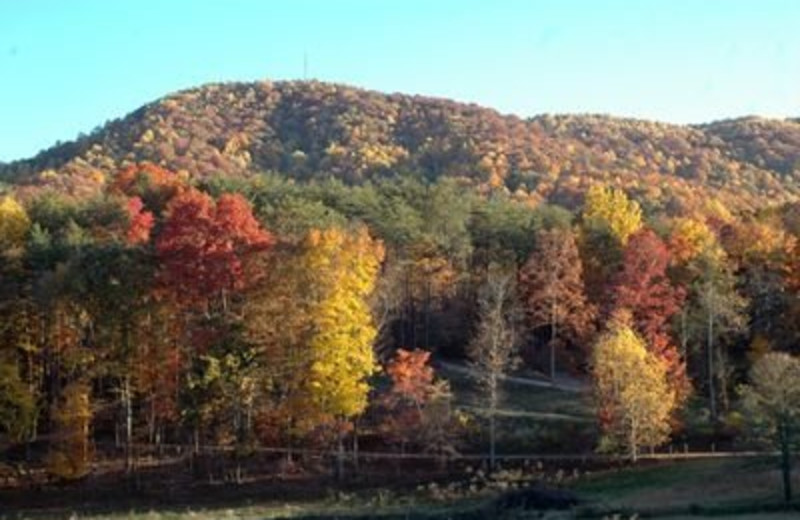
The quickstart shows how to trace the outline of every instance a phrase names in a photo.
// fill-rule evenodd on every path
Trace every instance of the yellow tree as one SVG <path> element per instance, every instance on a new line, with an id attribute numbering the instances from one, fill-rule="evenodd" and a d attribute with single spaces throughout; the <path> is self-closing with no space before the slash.
<path id="1" fill-rule="evenodd" d="M 276 436 L 290 447 L 295 438 L 327 423 L 336 422 L 340 430 L 346 420 L 360 414 L 366 407 L 369 388 L 366 380 L 376 369 L 373 346 L 377 333 L 370 306 L 370 295 L 374 291 L 383 255 L 383 245 L 371 239 L 364 227 L 351 233 L 336 228 L 324 230 L 311 230 L 301 244 L 282 243 L 265 259 L 264 278 L 249 291 L 245 311 L 246 339 L 257 347 L 265 361 L 261 380 L 264 393 L 269 398 L 259 410 L 260 435 L 269 438 Z"/>
<path id="2" fill-rule="evenodd" d="M 636 201 L 630 200 L 622 190 L 606 187 L 596 184 L 588 190 L 583 210 L 583 216 L 584 224 L 590 227 L 607 228 L 612 234 L 623 246 L 627 241 L 628 237 L 637 231 L 642 225 L 642 210 Z"/>
<path id="3" fill-rule="evenodd" d="M 30 220 L 24 208 L 14 199 L 8 196 L 0 200 L 0 250 L 21 245 L 24 241 L 31 224 Z"/>
<path id="4" fill-rule="evenodd" d="M 68 385 L 63 392 L 61 401 L 53 410 L 52 415 L 55 431 L 50 453 L 47 460 L 50 473 L 62 479 L 69 480 L 81 478 L 88 473 L 91 457 L 89 435 L 90 424 L 92 415 L 90 407 L 90 389 L 88 384 L 81 382 L 75 382 Z"/>
<path id="5" fill-rule="evenodd" d="M 336 229 L 310 231 L 306 241 L 306 251 L 303 265 L 313 279 L 310 289 L 313 302 L 311 312 L 314 332 L 309 342 L 311 358 L 311 371 L 308 382 L 313 400 L 320 410 L 334 417 L 347 418 L 360 414 L 366 408 L 368 388 L 366 380 L 376 369 L 372 346 L 377 333 L 367 298 L 373 291 L 384 252 L 381 244 L 371 239 L 365 227 L 349 233 Z"/>
<path id="6" fill-rule="evenodd" d="M 627 449 L 632 461 L 636 462 L 640 446 L 656 446 L 666 441 L 670 432 L 670 418 L 675 406 L 675 393 L 667 382 L 667 368 L 662 360 L 648 352 L 644 340 L 633 331 L 629 324 L 630 316 L 621 315 L 615 317 L 608 329 L 598 340 L 594 348 L 592 369 L 601 425 L 604 431 L 601 441 L 601 450 Z"/>
<path id="7" fill-rule="evenodd" d="M 306 383 L 311 401 L 320 414 L 335 419 L 339 450 L 338 475 L 343 473 L 343 429 L 347 420 L 360 414 L 366 409 L 369 386 L 366 379 L 377 370 L 372 346 L 377 334 L 368 299 L 374 289 L 384 252 L 382 244 L 373 240 L 364 226 L 350 233 L 334 228 L 322 231 L 312 229 L 306 240 L 302 264 L 310 279 L 307 296 L 312 302 L 309 309 L 312 333 L 308 344 L 310 369 Z"/>
<path id="8" fill-rule="evenodd" d="M 671 224 L 671 229 L 669 239 L 669 245 L 673 258 L 676 263 L 685 263 L 694 259 L 705 251 L 710 250 L 716 245 L 716 237 L 706 224 L 702 221 L 694 218 L 686 217 L 682 217 L 674 220 Z"/>
<path id="9" fill-rule="evenodd" d="M 13 442 L 20 442 L 28 439 L 35 425 L 36 413 L 36 397 L 20 375 L 16 360 L 4 355 L 0 354 L 0 435 L 7 435 Z"/>

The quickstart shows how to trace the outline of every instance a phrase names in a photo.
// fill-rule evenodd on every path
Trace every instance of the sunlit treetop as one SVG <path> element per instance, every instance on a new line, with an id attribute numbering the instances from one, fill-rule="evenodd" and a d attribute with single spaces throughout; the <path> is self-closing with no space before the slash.
<path id="1" fill-rule="evenodd" d="M 591 187 L 587 192 L 583 210 L 584 223 L 590 226 L 606 227 L 624 246 L 630 236 L 642 226 L 642 211 L 638 203 L 632 200 L 621 190 L 596 184 Z"/>
<path id="2" fill-rule="evenodd" d="M 23 243 L 31 225 L 30 220 L 24 208 L 14 199 L 8 196 L 0 199 L 0 249 L 18 246 Z"/>

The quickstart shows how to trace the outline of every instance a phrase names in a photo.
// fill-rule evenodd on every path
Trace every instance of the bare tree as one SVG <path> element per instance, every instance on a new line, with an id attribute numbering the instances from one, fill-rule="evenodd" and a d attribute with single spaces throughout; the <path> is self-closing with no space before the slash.
<path id="1" fill-rule="evenodd" d="M 479 292 L 478 303 L 479 316 L 476 333 L 469 346 L 469 353 L 475 368 L 481 386 L 485 392 L 486 404 L 486 413 L 489 423 L 489 445 L 490 467 L 495 468 L 496 452 L 496 416 L 501 394 L 500 383 L 506 373 L 517 364 L 517 338 L 521 313 L 517 301 L 515 278 L 514 271 L 492 265 L 489 269 L 486 278 Z"/>
<path id="2" fill-rule="evenodd" d="M 392 337 L 392 326 L 395 321 L 400 318 L 404 300 L 405 266 L 403 261 L 392 257 L 383 265 L 383 270 L 369 301 L 374 323 L 378 332 L 374 344 L 375 355 L 379 361 L 387 361 L 391 355 Z"/>
<path id="3" fill-rule="evenodd" d="M 722 341 L 726 335 L 741 331 L 746 325 L 745 313 L 747 302 L 736 290 L 736 279 L 731 269 L 722 255 L 706 251 L 699 259 L 701 273 L 694 285 L 696 319 L 700 321 L 703 332 L 706 352 L 706 371 L 710 412 L 712 421 L 716 422 L 718 417 L 718 402 L 721 394 L 723 405 L 727 405 L 727 383 L 729 372 L 727 365 L 727 356 L 720 350 Z"/>

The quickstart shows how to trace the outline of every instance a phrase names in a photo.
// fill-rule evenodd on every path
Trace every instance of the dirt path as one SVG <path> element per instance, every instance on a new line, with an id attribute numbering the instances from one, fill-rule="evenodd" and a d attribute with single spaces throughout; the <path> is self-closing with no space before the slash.
<path id="1" fill-rule="evenodd" d="M 559 374 L 554 381 L 516 376 L 502 376 L 502 380 L 515 384 L 553 389 L 567 392 L 580 393 L 586 391 L 587 386 L 582 380 L 565 375 Z M 440 360 L 436 364 L 449 371 L 460 373 L 468 376 L 472 378 L 476 378 L 476 370 L 468 366 Z"/>
<path id="2" fill-rule="evenodd" d="M 583 417 L 575 415 L 550 412 L 542 412 L 526 411 L 506 409 L 496 409 L 496 416 L 501 417 L 518 417 L 548 420 L 554 420 L 578 422 L 588 423 L 592 422 L 592 418 Z M 485 414 L 487 409 L 474 406 L 464 405 L 459 408 L 478 414 Z"/>

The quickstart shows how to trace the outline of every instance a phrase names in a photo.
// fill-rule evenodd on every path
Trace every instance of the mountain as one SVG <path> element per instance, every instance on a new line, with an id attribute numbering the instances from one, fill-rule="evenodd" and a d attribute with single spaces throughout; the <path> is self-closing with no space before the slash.
<path id="1" fill-rule="evenodd" d="M 688 126 L 596 115 L 545 115 L 524 119 L 474 105 L 427 97 L 382 93 L 322 82 L 265 82 L 212 84 L 171 94 L 71 142 L 56 145 L 29 159 L 0 165 L 0 179 L 22 193 L 51 188 L 77 196 L 91 196 L 116 170 L 133 161 L 151 161 L 196 179 L 219 175 L 245 177 L 272 170 L 299 180 L 334 177 L 350 184 L 400 172 L 428 177 L 457 176 L 481 190 L 507 190 L 522 200 L 569 203 L 579 198 L 590 182 L 603 181 L 625 189 L 652 210 L 687 211 L 714 199 L 731 208 L 749 209 L 797 199 L 800 194 L 800 119 L 773 120 L 752 117 Z"/>

